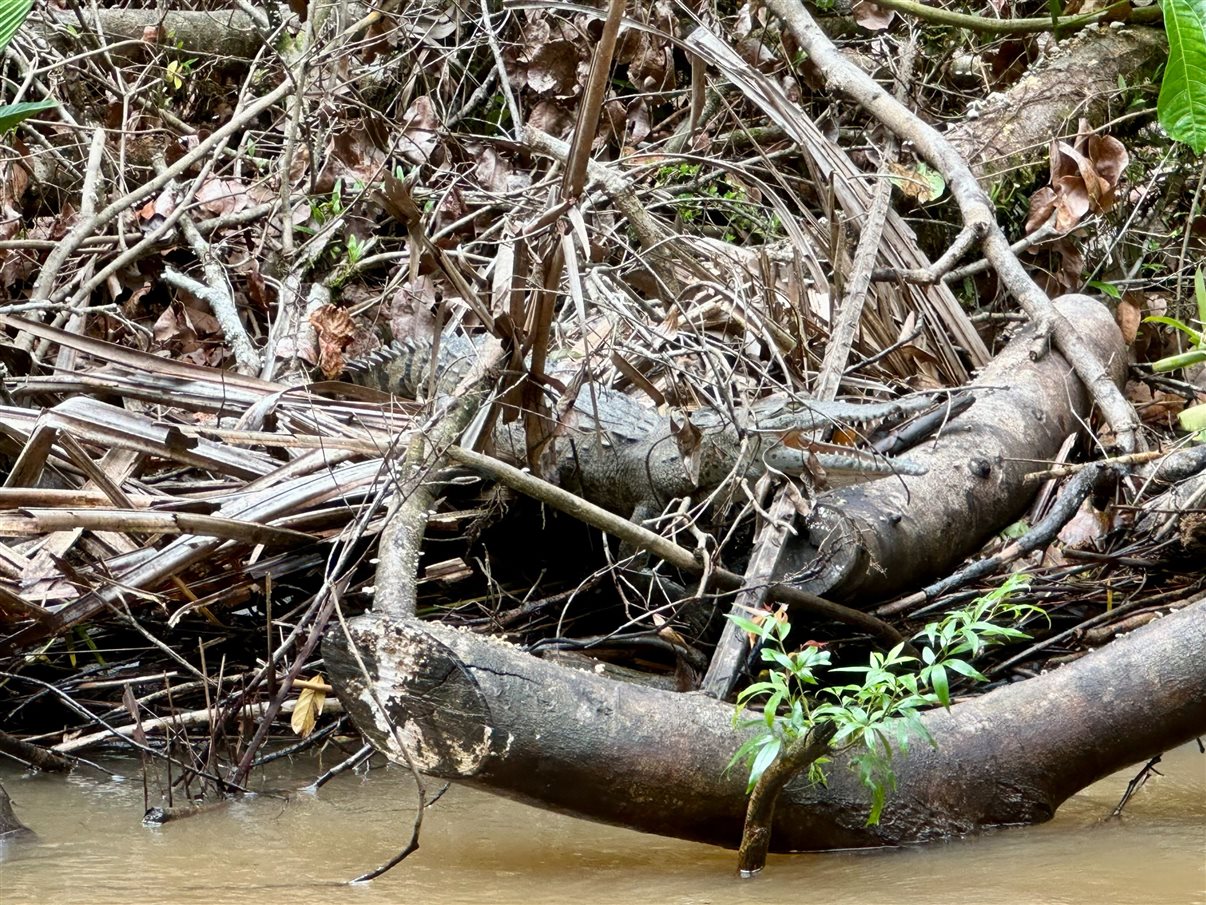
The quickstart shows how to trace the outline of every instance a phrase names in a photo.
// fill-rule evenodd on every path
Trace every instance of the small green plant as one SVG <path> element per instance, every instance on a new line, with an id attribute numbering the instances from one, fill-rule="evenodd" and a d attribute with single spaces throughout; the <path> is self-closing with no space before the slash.
<path id="1" fill-rule="evenodd" d="M 192 67 L 196 64 L 196 59 L 183 60 L 175 59 L 169 62 L 165 70 L 164 80 L 172 90 L 177 91 L 184 87 L 185 82 L 192 72 Z"/>
<path id="2" fill-rule="evenodd" d="M 1152 368 L 1157 373 L 1179 369 L 1206 361 L 1206 336 L 1200 331 L 1178 319 L 1165 316 L 1150 316 L 1144 319 L 1144 323 L 1156 323 L 1172 327 L 1184 333 L 1192 344 L 1192 348 L 1187 352 L 1164 358 L 1153 363 Z M 1195 273 L 1194 285 L 1198 325 L 1206 324 L 1206 281 L 1200 266 Z"/>
<path id="3" fill-rule="evenodd" d="M 686 162 L 678 162 L 666 165 L 659 168 L 654 175 L 654 185 L 658 187 L 679 184 L 696 179 L 701 168 L 701 164 L 694 164 Z"/>
<path id="4" fill-rule="evenodd" d="M 1164 316 L 1151 316 L 1144 319 L 1144 323 L 1156 323 L 1172 327 L 1184 333 L 1192 344 L 1188 351 L 1161 359 L 1152 364 L 1153 371 L 1159 373 L 1175 370 L 1206 362 L 1206 334 L 1178 319 Z M 1197 442 L 1206 442 L 1206 404 L 1185 408 L 1179 415 L 1179 422 L 1182 429 L 1194 434 Z M 1200 265 L 1194 276 L 1194 289 L 1197 313 L 1197 323 L 1201 326 L 1206 326 L 1206 278 Z"/>
<path id="5" fill-rule="evenodd" d="M 1117 285 L 1107 281 L 1097 280 L 1089 280 L 1085 286 L 1098 292 L 1115 300 L 1120 300 L 1122 297 L 1122 292 Z"/>
<path id="6" fill-rule="evenodd" d="M 1019 629 L 998 623 L 1018 623 L 1032 615 L 1046 615 L 1036 606 L 1014 602 L 1013 597 L 1027 585 L 1025 575 L 1015 574 L 994 590 L 921 630 L 913 639 L 919 656 L 909 655 L 903 642 L 886 653 L 872 652 L 867 665 L 831 668 L 829 651 L 810 644 L 790 652 L 783 646 L 792 626 L 783 616 L 768 616 L 760 621 L 734 615 L 728 617 L 762 644 L 761 660 L 769 666 L 766 675 L 739 693 L 735 723 L 758 730 L 737 750 L 728 767 L 744 761 L 749 767 L 748 789 L 752 791 L 762 774 L 790 744 L 816 731 L 833 733 L 827 751 L 854 750 L 851 762 L 873 799 L 868 824 L 878 823 L 888 794 L 895 786 L 894 754 L 907 754 L 910 740 L 917 737 L 936 744 L 918 717 L 923 709 L 937 706 L 949 707 L 951 675 L 986 681 L 971 662 L 988 647 L 1029 637 Z M 818 670 L 861 675 L 860 682 L 820 687 Z M 808 766 L 810 781 L 824 783 L 828 756 L 819 757 Z M 762 705 L 762 718 L 750 719 L 742 709 L 758 702 Z"/>
<path id="7" fill-rule="evenodd" d="M 375 244 L 375 237 L 371 237 L 363 241 L 359 240 L 354 234 L 349 234 L 346 238 L 346 257 L 348 264 L 354 266 L 360 263 Z"/>
<path id="8" fill-rule="evenodd" d="M 336 179 L 329 200 L 314 205 L 312 209 L 314 216 L 319 225 L 324 225 L 343 214 L 345 210 L 342 199 L 342 180 Z"/>

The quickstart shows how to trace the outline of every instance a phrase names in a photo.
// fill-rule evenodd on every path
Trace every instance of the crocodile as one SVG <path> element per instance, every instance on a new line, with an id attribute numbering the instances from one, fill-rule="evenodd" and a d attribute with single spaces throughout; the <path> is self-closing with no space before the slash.
<path id="1" fill-rule="evenodd" d="M 711 492 L 732 478 L 755 479 L 770 469 L 797 476 L 819 465 L 828 479 L 838 484 L 894 475 L 923 475 L 927 467 L 912 460 L 813 440 L 810 436 L 837 426 L 859 427 L 932 408 L 935 400 L 921 396 L 887 402 L 816 401 L 783 395 L 769 396 L 727 413 L 708 408 L 665 416 L 633 395 L 598 385 L 593 392 L 579 392 L 571 411 L 558 428 L 551 459 L 550 478 L 587 499 L 621 514 L 661 510 L 671 499 Z M 358 384 L 397 396 L 418 397 L 432 384 L 432 361 L 438 359 L 434 382 L 436 394 L 451 394 L 477 355 L 477 344 L 460 333 L 444 334 L 434 355 L 432 343 L 400 340 L 347 364 L 344 374 Z M 526 462 L 526 439 L 521 422 L 498 424 L 493 437 L 495 454 L 512 462 Z M 554 375 L 568 380 L 578 364 L 570 372 L 553 370 Z"/>

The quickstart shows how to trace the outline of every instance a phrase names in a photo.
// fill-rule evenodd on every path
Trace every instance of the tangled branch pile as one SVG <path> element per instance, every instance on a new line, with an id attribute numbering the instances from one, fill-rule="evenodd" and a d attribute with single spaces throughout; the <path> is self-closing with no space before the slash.
<path id="1" fill-rule="evenodd" d="M 1087 385 L 1114 431 L 1104 442 L 1132 452 L 1139 422 L 1098 356 L 1051 304 L 1046 289 L 1080 290 L 1087 278 L 1124 290 L 1117 317 L 1135 341 L 1137 311 L 1174 303 L 1197 239 L 1172 247 L 1186 171 L 1175 153 L 1157 168 L 1154 135 L 1132 129 L 1133 179 L 1120 141 L 1087 135 L 1148 91 L 1121 98 L 1087 128 L 1053 121 L 1052 183 L 1029 205 L 1030 184 L 995 182 L 1001 220 L 956 149 L 925 123 L 961 113 L 969 76 L 931 59 L 944 36 L 898 30 L 853 38 L 844 56 L 794 0 L 728 11 L 710 27 L 662 0 L 626 11 L 526 4 L 410 5 L 400 10 L 298 4 L 281 11 L 50 9 L 35 16 L 9 52 L 9 70 L 24 96 L 59 98 L 57 116 L 28 122 L 11 142 L 0 172 L 6 215 L 0 234 L 7 398 L 0 412 L 8 474 L 0 496 L 0 605 L 6 715 L 61 745 L 65 730 L 124 734 L 144 746 L 138 722 L 192 708 L 209 737 L 177 755 L 220 787 L 243 787 L 276 715 L 293 707 L 295 681 L 320 672 L 318 640 L 340 615 L 377 605 L 435 615 L 480 631 L 502 631 L 535 650 L 583 650 L 698 686 L 723 624 L 706 580 L 722 567 L 747 570 L 742 593 L 772 580 L 776 560 L 762 555 L 789 516 L 808 507 L 793 483 L 748 482 L 740 469 L 701 492 L 618 514 L 697 554 L 698 570 L 647 557 L 648 538 L 617 528 L 622 544 L 488 483 L 453 444 L 495 450 L 493 423 L 515 421 L 512 463 L 549 476 L 585 437 L 607 442 L 603 397 L 621 392 L 665 428 L 688 475 L 699 442 L 686 411 L 731 418 L 766 398 L 881 398 L 960 386 L 990 360 L 1017 300 L 1037 324 L 1031 347 L 1042 355 L 1053 340 Z M 1179 528 L 1182 554 L 1199 544 L 1192 519 L 1150 522 L 1130 541 L 1127 507 L 1077 516 L 1078 538 L 1006 549 L 997 566 L 1038 550 L 1033 567 L 1050 579 L 1056 638 L 1079 641 L 1185 595 L 1197 577 L 1151 574 Z M 437 346 L 473 335 L 484 364 L 464 373 L 459 394 L 424 369 L 414 403 L 333 379 L 351 362 L 401 339 L 439 365 Z M 1032 36 L 981 45 L 964 35 L 976 89 L 1005 90 L 1051 49 Z M 1130 386 L 1149 423 L 1168 419 L 1197 389 L 1163 379 Z M 150 724 L 183 743 L 188 719 Z M 1029 229 L 1024 267 L 1005 237 Z M 1128 505 L 1146 488 L 1136 481 L 1109 490 Z M 960 590 L 957 581 L 926 598 L 927 609 Z M 1163 341 L 1150 329 L 1140 336 L 1144 355 Z M 978 247 L 989 262 L 953 269 Z M 817 637 L 840 637 L 844 629 L 819 621 Z M 1010 654 L 1015 669 L 1042 651 Z"/>

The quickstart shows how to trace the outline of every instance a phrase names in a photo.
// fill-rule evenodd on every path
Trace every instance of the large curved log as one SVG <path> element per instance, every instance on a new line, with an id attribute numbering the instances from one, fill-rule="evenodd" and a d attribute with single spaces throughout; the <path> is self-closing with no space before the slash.
<path id="1" fill-rule="evenodd" d="M 650 832 L 732 847 L 740 841 L 746 802 L 742 770 L 724 771 L 744 735 L 732 725 L 732 707 L 708 698 L 616 683 L 601 676 L 541 661 L 505 643 L 434 624 L 383 621 L 369 615 L 350 622 L 351 639 L 369 672 L 365 675 L 339 628 L 324 642 L 325 661 L 339 697 L 368 740 L 394 760 L 404 760 L 403 745 L 418 769 L 564 813 Z M 798 778 L 783 793 L 776 813 L 772 849 L 791 851 L 907 843 L 994 826 L 1045 821 L 1068 796 L 1106 775 L 1206 732 L 1206 603 L 1198 602 L 1064 668 L 923 717 L 938 744 L 936 751 L 919 742 L 897 763 L 898 784 L 877 827 L 864 826 L 869 798 L 840 755 L 831 766 L 828 786 L 817 788 Z"/>
<path id="2" fill-rule="evenodd" d="M 924 476 L 880 480 L 820 496 L 804 532 L 786 542 L 777 578 L 789 582 L 794 574 L 810 574 L 808 580 L 792 582 L 812 593 L 832 598 L 870 602 L 945 574 L 1020 515 L 1033 498 L 1038 486 L 1025 483 L 1024 476 L 1055 456 L 1068 435 L 1085 433 L 1091 401 L 1069 362 L 1054 351 L 1032 362 L 1033 332 L 1027 328 L 996 356 L 971 386 L 975 405 L 947 425 L 937 439 L 909 451 L 909 458 L 929 468 Z M 1072 322 L 1118 383 L 1126 376 L 1126 349 L 1111 313 L 1103 304 L 1083 295 L 1067 295 L 1057 301 L 1057 308 Z"/>

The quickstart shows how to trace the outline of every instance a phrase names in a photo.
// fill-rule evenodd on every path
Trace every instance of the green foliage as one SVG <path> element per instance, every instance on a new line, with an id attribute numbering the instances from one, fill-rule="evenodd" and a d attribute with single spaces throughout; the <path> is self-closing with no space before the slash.
<path id="1" fill-rule="evenodd" d="M 1156 373 L 1175 370 L 1206 362 L 1206 334 L 1178 319 L 1161 316 L 1144 318 L 1144 322 L 1159 323 L 1181 331 L 1191 342 L 1192 348 L 1188 351 L 1161 359 L 1151 365 Z M 1195 442 L 1206 442 L 1206 404 L 1192 406 L 1183 410 L 1178 417 L 1179 427 L 1192 435 Z M 1198 324 L 1206 326 L 1206 278 L 1200 265 L 1195 273 L 1194 288 Z"/>
<path id="2" fill-rule="evenodd" d="M 918 737 L 935 744 L 918 718 L 922 709 L 939 705 L 949 708 L 951 675 L 982 681 L 986 678 L 971 664 L 987 647 L 1029 637 L 1021 630 L 997 623 L 1002 620 L 1017 623 L 1031 615 L 1044 615 L 1040 608 L 1011 600 L 1026 584 L 1025 576 L 1016 573 L 994 590 L 938 621 L 927 625 L 913 638 L 921 658 L 907 654 L 903 642 L 886 653 L 872 652 L 867 665 L 833 668 L 829 671 L 859 676 L 858 682 L 821 687 L 816 672 L 831 665 L 829 652 L 811 645 L 789 652 L 784 645 L 791 627 L 784 617 L 768 617 L 759 622 L 733 614 L 728 618 L 763 644 L 760 656 L 768 671 L 738 695 L 735 723 L 758 729 L 735 753 L 728 767 L 743 761 L 749 767 L 749 791 L 786 746 L 821 727 L 835 728 L 829 751 L 852 748 L 851 764 L 872 795 L 868 824 L 878 823 L 888 793 L 895 787 L 894 754 L 907 755 L 910 740 Z M 831 760 L 824 756 L 809 766 L 810 781 L 825 782 L 824 766 Z M 762 704 L 762 718 L 749 720 L 741 709 L 755 703 Z"/>
<path id="3" fill-rule="evenodd" d="M 0 0 L 0 50 L 6 48 L 32 9 L 33 0 Z"/>
<path id="4" fill-rule="evenodd" d="M 192 68 L 197 61 L 196 59 L 180 60 L 176 59 L 170 61 L 165 70 L 164 80 L 172 90 L 178 91 L 184 86 L 185 82 L 191 74 Z"/>
<path id="5" fill-rule="evenodd" d="M 729 243 L 748 241 L 766 242 L 780 237 L 783 231 L 778 216 L 752 201 L 746 189 L 735 176 L 722 173 L 701 177 L 701 165 L 684 162 L 661 166 L 656 172 L 654 180 L 656 186 L 676 188 L 676 214 L 684 224 L 707 224 L 719 229 L 722 240 Z"/>
<path id="6" fill-rule="evenodd" d="M 1185 409 L 1178 415 L 1178 422 L 1181 429 L 1192 434 L 1194 442 L 1201 443 L 1206 442 L 1206 404 L 1200 404 Z"/>
<path id="7" fill-rule="evenodd" d="M 1206 0 L 1161 0 L 1165 28 L 1169 43 L 1169 56 L 1161 86 L 1157 107 L 1159 122 L 1173 139 L 1184 142 L 1199 154 L 1206 150 Z"/>
<path id="8" fill-rule="evenodd" d="M 21 122 L 42 111 L 56 108 L 58 104 L 53 100 L 47 99 L 42 101 L 26 102 L 16 104 L 0 105 L 0 135 L 12 130 Z"/>
<path id="9" fill-rule="evenodd" d="M 1120 300 L 1122 297 L 1122 291 L 1114 284 L 1106 281 L 1090 280 L 1087 284 L 1087 287 L 1095 290 L 1115 300 Z"/>
<path id="10" fill-rule="evenodd" d="M 366 249 L 373 241 L 370 239 L 363 243 L 359 240 L 355 234 L 348 234 L 346 241 L 346 255 L 348 263 L 352 265 L 356 265 L 363 259 Z"/>
<path id="11" fill-rule="evenodd" d="M 1027 519 L 1023 518 L 1013 523 L 1000 532 L 1002 537 L 1009 540 L 1015 540 L 1024 536 L 1030 529 L 1030 525 Z"/>
<path id="12" fill-rule="evenodd" d="M 0 51 L 6 47 L 25 20 L 32 6 L 32 0 L 0 0 Z M 46 100 L 16 104 L 0 105 L 0 134 L 6 133 L 16 127 L 21 122 L 39 112 L 57 107 L 57 102 L 46 98 Z"/>
<path id="13" fill-rule="evenodd" d="M 1172 327 L 1184 333 L 1193 346 L 1189 351 L 1161 359 L 1151 365 L 1156 373 L 1175 370 L 1206 362 L 1206 334 L 1178 319 L 1164 316 L 1152 316 L 1144 319 L 1144 323 L 1156 323 Z M 1196 442 L 1206 442 L 1206 405 L 1197 405 L 1183 410 L 1178 417 L 1181 429 L 1193 434 Z M 1194 286 L 1198 325 L 1206 325 L 1206 279 L 1200 266 L 1195 273 Z"/>

